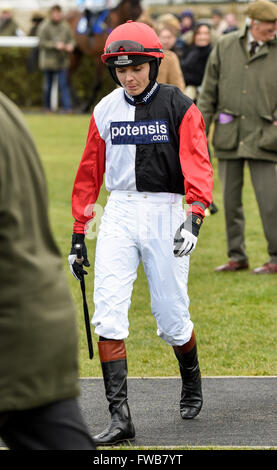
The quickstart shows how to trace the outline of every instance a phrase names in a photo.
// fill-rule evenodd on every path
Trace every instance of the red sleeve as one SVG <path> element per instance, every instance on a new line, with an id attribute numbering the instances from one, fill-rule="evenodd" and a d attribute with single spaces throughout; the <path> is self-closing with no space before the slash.
<path id="1" fill-rule="evenodd" d="M 184 174 L 185 198 L 188 205 L 195 203 L 190 209 L 190 211 L 205 217 L 205 208 L 211 204 L 212 200 L 213 178 L 213 173 L 208 151 L 206 138 L 204 121 L 202 115 L 196 106 L 193 104 L 186 113 L 179 128 L 180 142 L 180 160 L 183 176 Z M 196 204 L 200 201 L 200 205 Z"/>
<path id="2" fill-rule="evenodd" d="M 98 197 L 103 180 L 103 176 L 105 171 L 105 141 L 101 138 L 93 115 L 90 122 L 90 125 L 86 145 L 76 176 L 73 188 L 72 197 L 72 214 L 75 219 L 73 230 L 74 233 L 85 233 L 86 225 L 94 216 L 94 205 Z"/>

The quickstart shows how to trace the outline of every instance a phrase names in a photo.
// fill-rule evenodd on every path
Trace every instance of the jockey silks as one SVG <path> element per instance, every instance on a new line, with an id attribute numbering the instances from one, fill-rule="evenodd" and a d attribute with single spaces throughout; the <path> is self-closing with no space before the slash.
<path id="1" fill-rule="evenodd" d="M 193 102 L 176 87 L 161 84 L 149 100 L 143 104 L 133 105 L 122 88 L 118 88 L 102 99 L 95 108 L 91 121 L 86 145 L 76 177 L 73 192 L 73 215 L 75 219 L 74 231 L 83 233 L 85 223 L 92 218 L 93 214 L 87 212 L 87 207 L 92 208 L 97 199 L 105 172 L 105 183 L 107 191 L 123 190 L 173 193 L 186 195 L 186 201 L 189 205 L 196 201 L 201 202 L 200 206 L 194 205 L 194 212 L 204 215 L 203 204 L 206 208 L 212 200 L 211 189 L 212 173 L 204 133 L 204 122 L 201 114 Z"/>

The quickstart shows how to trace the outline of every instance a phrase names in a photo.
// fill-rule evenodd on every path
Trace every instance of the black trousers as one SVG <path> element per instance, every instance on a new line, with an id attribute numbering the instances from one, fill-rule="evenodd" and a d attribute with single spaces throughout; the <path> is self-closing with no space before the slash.
<path id="1" fill-rule="evenodd" d="M 96 446 L 84 422 L 76 399 L 71 399 L 53 403 L 42 407 L 26 410 L 4 412 L 0 413 L 0 436 L 6 445 L 11 450 L 95 450 Z"/>

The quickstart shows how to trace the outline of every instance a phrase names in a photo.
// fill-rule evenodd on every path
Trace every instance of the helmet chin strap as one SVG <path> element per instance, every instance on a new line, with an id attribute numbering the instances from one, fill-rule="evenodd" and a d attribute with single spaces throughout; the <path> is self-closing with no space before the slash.
<path id="1" fill-rule="evenodd" d="M 161 61 L 162 60 L 157 58 L 150 62 L 150 66 L 149 79 L 151 81 L 155 81 L 157 77 Z"/>
<path id="2" fill-rule="evenodd" d="M 108 65 L 108 69 L 111 75 L 111 76 L 116 83 L 117 84 L 120 86 L 122 86 L 120 82 L 117 77 L 115 68 L 111 66 Z"/>

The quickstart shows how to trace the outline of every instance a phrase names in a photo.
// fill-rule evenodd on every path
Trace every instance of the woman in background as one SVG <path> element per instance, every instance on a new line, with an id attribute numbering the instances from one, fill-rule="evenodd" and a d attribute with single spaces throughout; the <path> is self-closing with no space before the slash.
<path id="1" fill-rule="evenodd" d="M 211 33 L 210 26 L 205 23 L 198 23 L 195 28 L 193 35 L 191 44 L 189 45 L 185 56 L 181 60 L 181 67 L 186 85 L 185 94 L 191 98 L 195 103 L 196 101 L 203 78 L 207 61 L 212 49 L 211 40 Z"/>

